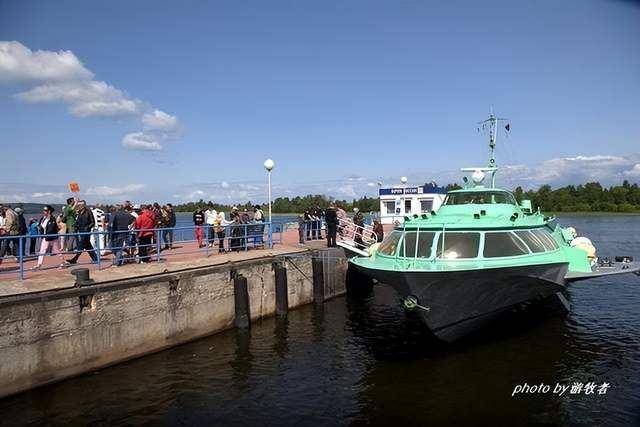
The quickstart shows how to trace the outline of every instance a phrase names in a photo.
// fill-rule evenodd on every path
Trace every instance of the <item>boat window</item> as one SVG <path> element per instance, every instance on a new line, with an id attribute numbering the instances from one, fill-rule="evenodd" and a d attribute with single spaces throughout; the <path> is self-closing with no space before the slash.
<path id="1" fill-rule="evenodd" d="M 483 255 L 486 258 L 514 256 L 529 254 L 528 250 L 521 240 L 516 237 L 517 236 L 509 232 L 487 232 L 485 235 L 485 240 L 484 244 Z"/>
<path id="2" fill-rule="evenodd" d="M 547 230 L 543 229 L 535 229 L 531 232 L 540 240 L 541 240 L 546 249 L 550 251 L 553 250 L 558 249 L 558 246 L 555 240 Z"/>
<path id="3" fill-rule="evenodd" d="M 478 204 L 506 204 L 517 205 L 516 201 L 513 195 L 510 193 L 502 191 L 472 191 L 467 192 L 460 192 L 447 194 L 444 204 L 449 205 Z"/>
<path id="4" fill-rule="evenodd" d="M 431 257 L 432 251 L 432 246 L 435 234 L 434 232 L 425 232 L 421 231 L 419 233 L 417 253 L 417 258 L 427 258 Z"/>
<path id="5" fill-rule="evenodd" d="M 480 235 L 479 233 L 447 232 L 440 234 L 437 245 L 437 257 L 447 259 L 476 258 L 478 254 Z M 443 254 L 443 237 L 444 239 L 444 257 Z"/>
<path id="6" fill-rule="evenodd" d="M 396 250 L 398 246 L 398 243 L 402 234 L 402 232 L 394 230 L 387 236 L 379 246 L 378 253 L 385 255 L 395 255 Z"/>
<path id="7" fill-rule="evenodd" d="M 545 247 L 541 241 L 536 237 L 535 237 L 531 231 L 527 230 L 518 230 L 520 231 L 515 231 L 516 235 L 522 239 L 533 253 L 539 253 L 545 251 Z"/>
<path id="8" fill-rule="evenodd" d="M 415 257 L 416 239 L 416 234 L 415 230 L 410 232 L 406 232 L 404 236 L 403 242 L 401 243 L 399 255 L 401 257 Z"/>

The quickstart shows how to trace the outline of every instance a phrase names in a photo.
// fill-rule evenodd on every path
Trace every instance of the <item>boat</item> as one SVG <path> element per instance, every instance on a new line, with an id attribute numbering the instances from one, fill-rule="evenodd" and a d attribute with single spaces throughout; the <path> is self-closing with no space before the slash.
<path id="1" fill-rule="evenodd" d="M 528 200 L 517 201 L 512 192 L 495 186 L 497 169 L 495 151 L 498 129 L 506 120 L 492 114 L 481 125 L 488 129 L 490 154 L 487 166 L 460 169 L 465 173 L 462 187 L 448 192 L 442 205 L 437 211 L 406 216 L 402 224 L 395 227 L 382 242 L 373 244 L 366 250 L 357 247 L 358 255 L 348 259 L 352 268 L 377 282 L 393 286 L 405 310 L 416 312 L 432 333 L 442 341 L 453 342 L 485 326 L 506 312 L 517 310 L 537 302 L 553 299 L 569 309 L 564 293 L 569 283 L 601 276 L 628 273 L 640 274 L 640 265 L 630 257 L 618 257 L 613 260 L 597 258 L 594 245 L 588 238 L 576 235 L 575 229 L 561 226 L 555 217 L 545 215 Z"/>

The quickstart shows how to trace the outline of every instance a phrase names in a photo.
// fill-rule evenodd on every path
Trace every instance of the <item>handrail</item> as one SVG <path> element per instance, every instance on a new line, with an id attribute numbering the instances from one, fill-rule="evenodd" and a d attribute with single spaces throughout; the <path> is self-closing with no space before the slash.
<path id="1" fill-rule="evenodd" d="M 8 273 L 13 274 L 17 273 L 21 280 L 25 278 L 25 264 L 47 254 L 41 252 L 42 239 L 52 238 L 50 241 L 72 238 L 76 239 L 76 245 L 81 238 L 89 236 L 92 240 L 90 249 L 83 249 L 77 246 L 72 250 L 66 250 L 63 246 L 58 249 L 51 249 L 51 255 L 64 256 L 73 256 L 86 251 L 95 255 L 95 260 L 90 263 L 97 264 L 99 270 L 104 262 L 103 256 L 109 252 L 114 255 L 124 250 L 132 250 L 133 254 L 140 248 L 146 248 L 149 252 L 145 255 L 145 259 L 154 259 L 158 262 L 162 261 L 160 254 L 165 258 L 175 255 L 181 255 L 193 253 L 205 253 L 208 257 L 212 248 L 208 247 L 214 239 L 218 241 L 218 251 L 226 245 L 226 250 L 242 250 L 246 251 L 251 247 L 259 247 L 272 248 L 274 241 L 274 232 L 280 234 L 278 242 L 282 242 L 282 230 L 273 230 L 274 224 L 269 222 L 256 222 L 245 224 L 229 224 L 221 226 L 224 232 L 222 237 L 214 235 L 213 226 L 208 224 L 174 227 L 167 227 L 121 230 L 95 230 L 84 232 L 30 235 L 8 235 L 0 236 L 0 247 L 12 245 L 12 251 L 0 258 L 0 267 L 6 259 L 13 258 L 15 253 L 16 262 L 10 261 L 11 268 L 7 271 L 0 269 L 0 277 Z M 162 246 L 167 244 L 165 237 L 165 232 L 175 233 L 176 239 L 171 235 L 170 243 L 190 243 L 198 241 L 198 233 L 194 241 L 193 235 L 185 238 L 185 232 L 195 233 L 198 229 L 202 230 L 201 237 L 205 244 L 195 250 L 188 248 L 184 251 L 164 252 Z M 155 237 L 155 242 L 148 244 L 140 244 L 139 240 L 141 232 Z M 32 243 L 37 243 L 34 251 L 27 255 L 27 239 Z M 121 260 L 128 261 L 136 259 L 135 255 L 122 256 Z M 41 268 L 45 270 L 56 267 L 49 266 Z M 88 264 L 85 261 L 76 265 Z M 237 233 L 238 228 L 241 232 Z"/>
<path id="2" fill-rule="evenodd" d="M 338 218 L 338 237 L 337 241 L 360 249 L 366 249 L 373 244 L 377 242 L 378 238 L 377 234 L 373 231 L 373 226 L 369 225 L 360 226 L 354 223 L 351 219 L 345 218 Z"/>

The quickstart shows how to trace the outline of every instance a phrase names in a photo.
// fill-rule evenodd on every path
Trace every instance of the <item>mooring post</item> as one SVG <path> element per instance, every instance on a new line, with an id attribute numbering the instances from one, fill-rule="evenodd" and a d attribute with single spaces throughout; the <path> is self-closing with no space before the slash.
<path id="1" fill-rule="evenodd" d="M 325 298 L 324 283 L 323 264 L 323 260 L 315 253 L 312 259 L 313 283 L 313 297 L 314 303 L 318 304 L 322 304 Z"/>
<path id="2" fill-rule="evenodd" d="M 276 312 L 277 316 L 286 316 L 288 312 L 288 291 L 287 270 L 283 265 L 279 263 L 275 263 L 274 266 L 275 282 L 276 304 Z"/>
<path id="3" fill-rule="evenodd" d="M 235 314 L 234 325 L 239 328 L 250 328 L 250 312 L 248 290 L 246 277 L 238 273 L 233 279 L 234 283 L 234 292 Z"/>

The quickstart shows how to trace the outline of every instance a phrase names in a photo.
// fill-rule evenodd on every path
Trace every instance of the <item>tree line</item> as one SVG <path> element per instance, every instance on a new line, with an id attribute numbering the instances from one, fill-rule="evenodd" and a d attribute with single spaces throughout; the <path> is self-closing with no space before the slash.
<path id="1" fill-rule="evenodd" d="M 534 207 L 540 207 L 541 211 L 548 212 L 619 212 L 623 213 L 640 212 L 640 188 L 637 183 L 631 184 L 626 179 L 621 185 L 613 186 L 607 188 L 596 182 L 590 182 L 579 186 L 570 185 L 553 190 L 549 185 L 543 185 L 537 190 L 524 191 L 520 186 L 515 189 L 514 194 L 517 200 L 530 199 Z"/>

